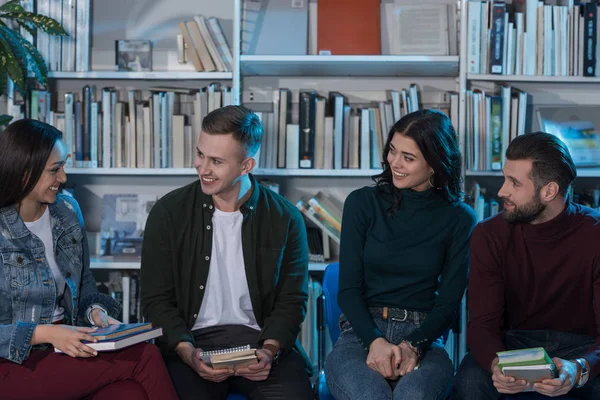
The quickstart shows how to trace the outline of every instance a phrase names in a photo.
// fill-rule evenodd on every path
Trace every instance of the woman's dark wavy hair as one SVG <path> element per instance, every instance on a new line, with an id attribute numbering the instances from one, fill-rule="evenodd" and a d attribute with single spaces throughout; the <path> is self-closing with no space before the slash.
<path id="1" fill-rule="evenodd" d="M 62 133 L 54 127 L 36 120 L 23 119 L 10 124 L 0 135 L 0 208 L 19 204 L 34 188 L 42 174 L 56 142 L 62 138 Z"/>
<path id="2" fill-rule="evenodd" d="M 461 200 L 462 196 L 461 185 L 461 175 L 462 159 L 455 130 L 449 118 L 443 113 L 437 110 L 425 109 L 405 115 L 393 126 L 388 135 L 383 152 L 382 159 L 383 172 L 373 177 L 378 189 L 387 195 L 391 195 L 393 205 L 389 211 L 394 212 L 399 208 L 401 200 L 400 192 L 394 189 L 392 178 L 392 172 L 387 158 L 390 151 L 390 143 L 393 137 L 397 133 L 413 139 L 419 148 L 427 163 L 434 170 L 434 190 L 447 201 L 453 203 Z"/>

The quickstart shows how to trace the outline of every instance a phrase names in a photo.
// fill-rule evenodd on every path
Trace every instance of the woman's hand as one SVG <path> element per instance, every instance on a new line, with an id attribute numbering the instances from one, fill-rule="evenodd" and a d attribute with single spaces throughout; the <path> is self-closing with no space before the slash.
<path id="1" fill-rule="evenodd" d="M 94 308 L 91 313 L 91 317 L 93 321 L 95 326 L 104 328 L 108 326 L 108 325 L 121 324 L 121 322 L 107 315 L 105 311 L 99 308 Z"/>
<path id="2" fill-rule="evenodd" d="M 371 343 L 366 361 L 368 366 L 384 377 L 390 379 L 395 379 L 396 377 L 394 372 L 398 367 L 392 364 L 397 360 L 401 360 L 402 359 L 399 347 L 392 344 L 383 338 L 377 338 Z"/>
<path id="3" fill-rule="evenodd" d="M 97 328 L 80 327 L 76 327 L 65 325 L 45 325 L 36 325 L 31 342 L 32 345 L 44 343 L 49 343 L 66 354 L 72 357 L 80 357 L 84 358 L 96 356 L 98 352 L 80 341 L 98 342 L 98 340 L 89 334 L 94 332 Z"/>

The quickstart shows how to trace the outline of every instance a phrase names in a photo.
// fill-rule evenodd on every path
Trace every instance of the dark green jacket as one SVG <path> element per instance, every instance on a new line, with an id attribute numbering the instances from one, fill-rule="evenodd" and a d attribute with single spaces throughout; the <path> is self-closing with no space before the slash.
<path id="1" fill-rule="evenodd" d="M 199 312 L 207 282 L 212 245 L 212 218 L 214 210 L 212 197 L 203 193 L 200 182 L 196 182 L 173 191 L 163 197 L 153 207 L 146 222 L 142 253 L 141 276 L 141 302 L 144 316 L 156 326 L 163 328 L 163 337 L 158 341 L 164 351 L 173 351 L 178 342 L 185 341 L 195 343 L 191 330 Z M 306 313 L 308 294 L 308 247 L 305 225 L 301 214 L 289 201 L 258 183 L 252 175 L 253 193 L 240 209 L 243 215 L 242 244 L 246 275 L 254 313 L 258 324 L 261 328 L 260 341 L 274 339 L 279 341 L 284 352 L 293 348 Z"/>

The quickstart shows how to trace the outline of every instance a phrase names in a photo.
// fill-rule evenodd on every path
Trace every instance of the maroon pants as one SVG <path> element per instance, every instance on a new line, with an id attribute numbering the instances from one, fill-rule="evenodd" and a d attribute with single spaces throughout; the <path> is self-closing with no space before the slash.
<path id="1" fill-rule="evenodd" d="M 52 347 L 46 350 L 33 350 L 28 358 L 20 365 L 4 359 L 0 359 L 0 397 L 7 400 L 36 399 L 54 399 L 67 400 L 74 399 L 113 400 L 123 398 L 134 400 L 150 400 L 154 399 L 169 400 L 178 398 L 174 389 L 158 348 L 150 343 L 143 343 L 116 352 L 100 352 L 97 357 L 85 358 L 73 358 L 64 354 L 56 353 Z"/>

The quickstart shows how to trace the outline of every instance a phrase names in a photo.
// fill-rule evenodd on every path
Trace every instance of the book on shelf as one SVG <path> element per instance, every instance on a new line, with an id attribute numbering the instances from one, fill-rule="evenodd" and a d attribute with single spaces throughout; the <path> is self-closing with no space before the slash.
<path id="1" fill-rule="evenodd" d="M 112 339 L 100 340 L 94 343 L 92 342 L 83 341 L 84 344 L 98 351 L 110 351 L 119 350 L 133 345 L 151 340 L 156 338 L 162 336 L 162 328 L 154 328 L 137 332 L 131 333 L 127 335 Z M 55 352 L 59 353 L 63 353 L 63 351 L 55 347 Z"/>
<path id="2" fill-rule="evenodd" d="M 599 42 L 600 30 L 598 26 L 600 18 L 597 2 L 593 1 L 577 4 L 572 1 L 529 0 L 508 2 L 497 2 L 475 0 L 467 2 L 467 39 L 467 52 L 468 72 L 475 74 L 527 75 L 550 76 L 599 76 L 600 71 Z"/>
<path id="3" fill-rule="evenodd" d="M 556 366 L 543 347 L 532 348 L 498 352 L 497 354 L 499 359 L 498 366 L 504 375 L 513 377 L 518 380 L 524 380 L 531 383 L 541 381 L 544 379 L 552 379 L 558 376 Z"/>
<path id="4" fill-rule="evenodd" d="M 202 351 L 200 355 L 203 362 L 215 369 L 223 369 L 233 367 L 239 368 L 251 365 L 257 364 L 258 360 L 256 354 L 256 350 L 249 345 L 233 348 L 208 351 Z"/>
<path id="5" fill-rule="evenodd" d="M 272 0 L 266 1 L 244 0 L 241 21 L 242 26 L 241 33 L 241 48 L 242 54 L 253 55 L 307 55 L 308 21 L 308 1 Z"/>

